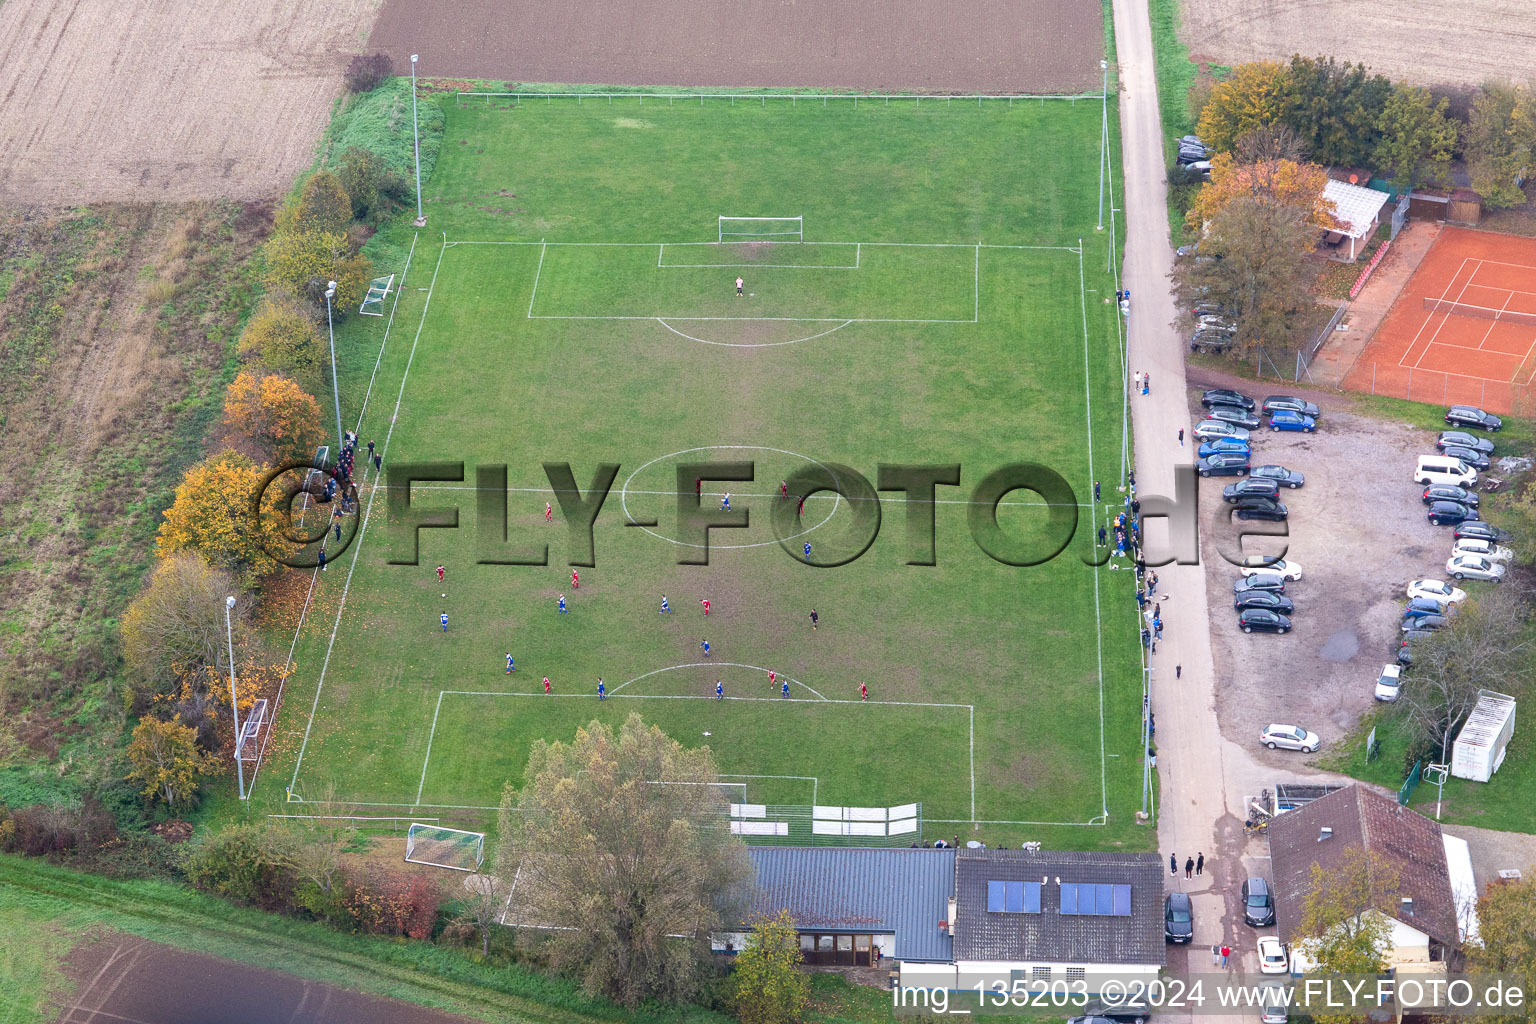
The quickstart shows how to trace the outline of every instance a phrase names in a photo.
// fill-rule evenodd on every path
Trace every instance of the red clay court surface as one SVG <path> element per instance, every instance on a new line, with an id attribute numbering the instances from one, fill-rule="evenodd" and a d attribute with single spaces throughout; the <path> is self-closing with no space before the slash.
<path id="1" fill-rule="evenodd" d="M 1531 411 L 1533 378 L 1536 374 L 1536 239 L 1445 227 L 1344 380 L 1345 388 L 1429 402 L 1473 404 L 1498 413 L 1525 413 Z M 1476 307 L 1480 316 L 1430 309 L 1438 303 Z M 1492 319 L 1496 315 L 1512 315 L 1532 321 L 1519 323 Z"/>

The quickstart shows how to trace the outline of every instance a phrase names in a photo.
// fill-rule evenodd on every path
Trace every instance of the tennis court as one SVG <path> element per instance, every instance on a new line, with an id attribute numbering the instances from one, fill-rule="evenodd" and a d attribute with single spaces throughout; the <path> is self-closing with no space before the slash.
<path id="1" fill-rule="evenodd" d="M 1347 388 L 1428 402 L 1473 404 L 1500 413 L 1528 413 L 1532 405 L 1532 380 L 1536 373 L 1536 239 L 1446 227 L 1432 246 L 1343 383 Z"/>

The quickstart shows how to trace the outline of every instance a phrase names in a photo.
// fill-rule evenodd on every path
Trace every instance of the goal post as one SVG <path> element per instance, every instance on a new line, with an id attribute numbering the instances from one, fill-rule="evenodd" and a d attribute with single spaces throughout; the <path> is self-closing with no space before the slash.
<path id="1" fill-rule="evenodd" d="M 740 239 L 786 240 L 803 241 L 803 217 L 743 217 L 719 216 L 717 226 L 717 243 Z"/>
<path id="2" fill-rule="evenodd" d="M 413 821 L 407 832 L 405 861 L 467 872 L 477 871 L 483 862 L 485 833 L 470 832 Z"/>

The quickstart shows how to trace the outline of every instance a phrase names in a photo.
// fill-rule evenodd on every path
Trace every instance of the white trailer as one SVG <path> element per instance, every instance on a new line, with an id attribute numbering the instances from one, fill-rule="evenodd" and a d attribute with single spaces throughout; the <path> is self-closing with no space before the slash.
<path id="1" fill-rule="evenodd" d="M 1451 772 L 1456 777 L 1486 783 L 1502 764 L 1515 724 L 1516 700 L 1509 695 L 1480 689 L 1478 700 L 1453 744 Z"/>

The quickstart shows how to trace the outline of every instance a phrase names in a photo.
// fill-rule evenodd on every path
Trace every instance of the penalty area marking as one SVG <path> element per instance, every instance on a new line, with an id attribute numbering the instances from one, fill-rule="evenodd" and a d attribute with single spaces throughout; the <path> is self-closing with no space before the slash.
<path id="1" fill-rule="evenodd" d="M 648 534 L 676 545 L 701 548 L 705 546 L 668 537 L 643 524 L 636 523 L 627 505 L 628 486 L 642 471 L 658 462 L 695 452 L 723 450 L 742 450 L 763 451 L 790 456 L 818 466 L 836 478 L 830 468 L 819 461 L 795 452 L 764 446 L 738 445 L 717 445 L 692 448 L 657 457 L 642 465 L 632 472 L 621 487 L 620 500 L 626 523 L 638 526 Z M 805 536 L 829 522 L 835 514 L 842 499 L 841 494 L 837 494 L 831 510 L 821 521 L 797 533 L 782 539 L 786 542 Z M 725 551 L 779 545 L 780 540 L 773 540 L 746 544 L 714 544 L 707 546 Z"/>
<path id="2" fill-rule="evenodd" d="M 812 335 L 782 341 L 762 343 L 736 343 L 719 341 L 697 337 L 678 330 L 670 325 L 665 318 L 656 317 L 656 321 L 668 330 L 681 337 L 701 343 L 725 347 L 748 348 L 775 347 L 813 340 L 829 335 L 856 321 L 851 319 L 843 321 L 828 329 Z M 670 318 L 686 322 L 693 318 Z"/>

